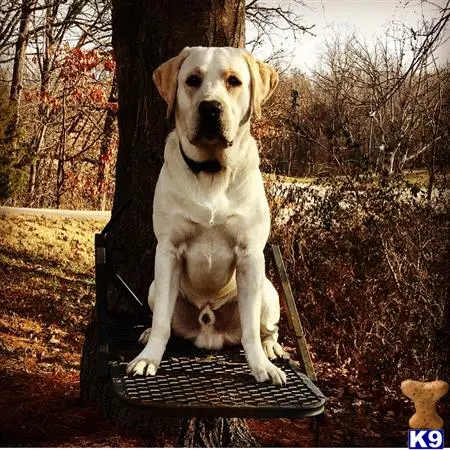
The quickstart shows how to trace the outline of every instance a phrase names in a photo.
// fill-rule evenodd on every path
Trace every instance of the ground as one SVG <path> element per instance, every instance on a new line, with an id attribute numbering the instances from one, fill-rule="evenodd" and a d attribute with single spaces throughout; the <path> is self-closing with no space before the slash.
<path id="1" fill-rule="evenodd" d="M 138 436 L 125 435 L 118 429 L 104 421 L 100 413 L 94 409 L 81 407 L 79 399 L 79 364 L 84 330 L 94 304 L 93 234 L 104 226 L 104 222 L 60 217 L 4 216 L 0 218 L 0 366 L 0 418 L 2 425 L 0 432 L 0 446 L 130 447 L 174 444 L 169 438 L 163 436 L 155 443 Z M 411 406 L 396 392 L 391 392 L 369 380 L 363 380 L 349 367 L 334 367 L 323 361 L 315 361 L 319 385 L 328 398 L 325 417 L 321 430 L 321 446 L 406 446 L 407 417 L 411 414 Z M 313 443 L 308 421 L 270 419 L 249 421 L 250 426 L 263 446 L 309 446 Z"/>

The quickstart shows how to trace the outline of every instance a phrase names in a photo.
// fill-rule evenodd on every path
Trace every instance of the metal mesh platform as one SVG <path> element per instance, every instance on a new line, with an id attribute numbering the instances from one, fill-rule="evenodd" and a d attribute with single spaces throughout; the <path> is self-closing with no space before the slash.
<path id="1" fill-rule="evenodd" d="M 292 361 L 278 360 L 274 363 L 284 370 L 287 376 L 287 384 L 283 386 L 274 386 L 268 383 L 257 383 L 251 374 L 244 356 L 243 350 L 239 348 L 217 352 L 206 352 L 188 346 L 183 355 L 168 348 L 169 356 L 165 356 L 155 377 L 131 376 L 126 374 L 126 363 L 140 351 L 137 341 L 136 328 L 130 327 L 128 337 L 122 326 L 116 335 L 124 345 L 117 344 L 122 348 L 120 360 L 110 362 L 111 373 L 114 389 L 122 400 L 147 409 L 149 413 L 158 416 L 275 417 L 312 417 L 323 412 L 326 399 L 313 383 L 300 370 L 299 366 Z"/>
<path id="2" fill-rule="evenodd" d="M 113 390 L 125 408 L 143 409 L 145 415 L 154 416 L 241 417 L 319 417 L 323 411 L 326 399 L 312 381 L 316 378 L 303 330 L 282 259 L 280 249 L 275 245 L 270 246 L 273 261 L 277 269 L 284 294 L 284 305 L 287 311 L 288 322 L 296 337 L 297 354 L 303 362 L 307 375 L 303 374 L 297 364 L 291 361 L 279 360 L 275 362 L 287 374 L 287 384 L 283 386 L 274 386 L 269 383 L 258 383 L 251 374 L 241 347 L 213 352 L 198 350 L 190 342 L 171 337 L 163 360 L 156 375 L 152 377 L 126 375 L 127 363 L 137 356 L 142 347 L 138 343 L 138 338 L 145 326 L 142 322 L 136 323 L 137 318 L 149 318 L 149 311 L 136 296 L 114 268 L 116 248 L 109 234 L 114 221 L 119 219 L 127 204 L 114 215 L 101 234 L 96 234 L 96 316 L 98 322 L 96 364 L 96 376 L 111 382 Z M 108 310 L 108 298 L 111 294 L 116 299 L 124 299 L 131 304 L 138 314 L 130 316 L 120 312 Z"/>

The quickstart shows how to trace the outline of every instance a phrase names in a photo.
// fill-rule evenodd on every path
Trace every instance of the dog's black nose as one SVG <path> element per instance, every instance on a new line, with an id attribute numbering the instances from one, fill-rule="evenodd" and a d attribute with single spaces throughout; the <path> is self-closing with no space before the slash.
<path id="1" fill-rule="evenodd" d="M 213 101 L 203 101 L 199 104 L 198 109 L 200 116 L 204 118 L 218 118 L 221 114 L 223 110 L 223 107 L 221 103 L 215 100 L 211 100 Z"/>

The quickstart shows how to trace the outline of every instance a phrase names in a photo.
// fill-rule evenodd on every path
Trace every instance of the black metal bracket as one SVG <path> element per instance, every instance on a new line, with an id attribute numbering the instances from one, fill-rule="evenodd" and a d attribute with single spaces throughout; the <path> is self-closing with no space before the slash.
<path id="1" fill-rule="evenodd" d="M 113 248 L 110 241 L 111 230 L 121 217 L 125 211 L 131 204 L 131 200 L 129 200 L 114 214 L 101 232 L 95 235 L 95 268 L 96 290 L 96 299 L 95 306 L 98 329 L 97 365 L 96 369 L 97 377 L 109 377 L 110 373 L 109 368 L 109 363 L 112 351 L 111 344 L 111 338 L 109 330 L 108 297 L 109 286 L 111 282 L 117 289 L 131 304 L 139 313 L 145 312 L 145 308 L 143 303 L 115 270 L 113 266 Z"/>

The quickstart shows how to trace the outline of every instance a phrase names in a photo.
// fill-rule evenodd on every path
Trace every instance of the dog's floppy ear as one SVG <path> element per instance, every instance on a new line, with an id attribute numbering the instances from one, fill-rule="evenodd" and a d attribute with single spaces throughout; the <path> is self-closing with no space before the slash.
<path id="1" fill-rule="evenodd" d="M 243 50 L 243 54 L 249 68 L 251 79 L 251 107 L 257 119 L 261 116 L 261 107 L 272 94 L 278 84 L 279 80 L 278 72 L 271 66 L 261 61 L 257 60 L 247 51 Z"/>
<path id="2" fill-rule="evenodd" d="M 181 65 L 188 55 L 190 47 L 185 47 L 179 54 L 160 65 L 153 73 L 153 80 L 161 96 L 168 104 L 167 111 L 167 118 L 170 118 L 176 101 L 177 83 L 178 75 Z"/>

